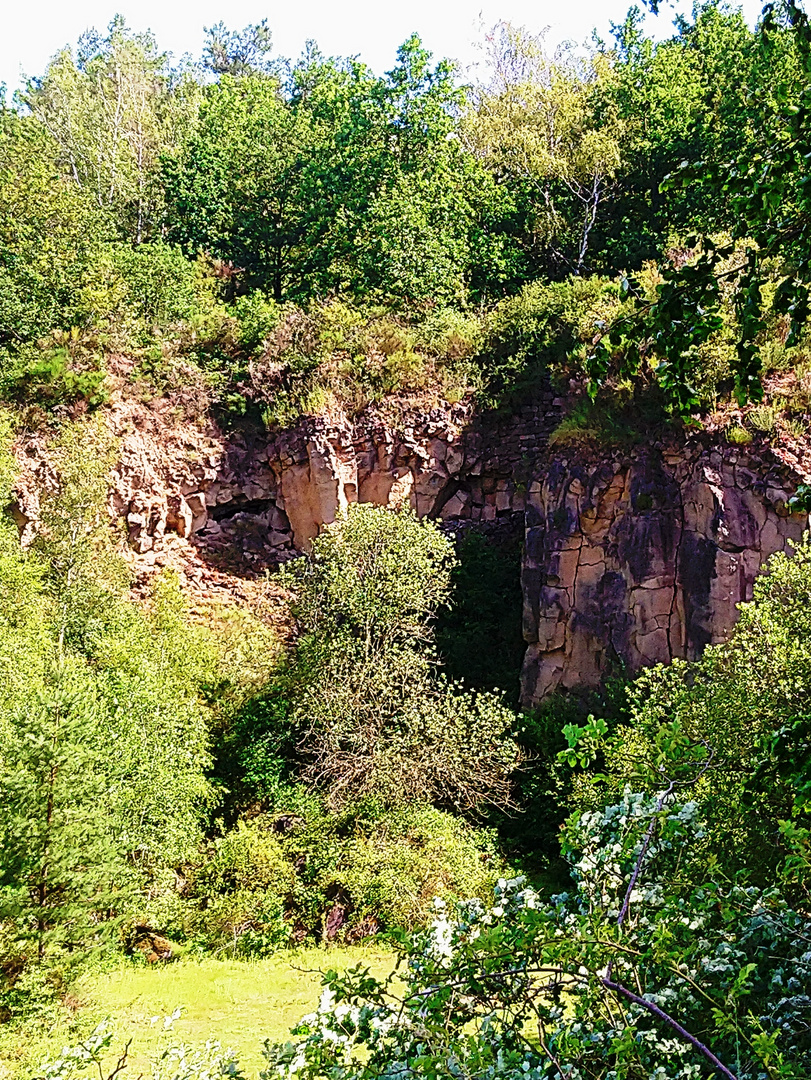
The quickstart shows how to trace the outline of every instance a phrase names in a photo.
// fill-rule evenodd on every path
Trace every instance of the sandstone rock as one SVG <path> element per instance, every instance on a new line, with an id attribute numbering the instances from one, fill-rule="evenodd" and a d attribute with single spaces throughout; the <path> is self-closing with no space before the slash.
<path id="1" fill-rule="evenodd" d="M 529 707 L 555 688 L 595 685 L 617 660 L 633 671 L 643 665 L 698 655 L 707 644 L 725 640 L 738 616 L 738 605 L 751 597 L 754 580 L 767 557 L 801 536 L 804 523 L 802 516 L 784 517 L 776 509 L 774 492 L 791 490 L 792 480 L 760 479 L 770 466 L 737 452 L 734 468 L 729 451 L 697 444 L 675 448 L 640 447 L 608 465 L 604 459 L 569 463 L 551 462 L 530 486 L 523 569 L 525 637 L 528 645 L 522 678 L 522 703 Z M 560 586 L 553 593 L 545 582 Z"/>
<path id="2" fill-rule="evenodd" d="M 277 505 L 271 507 L 268 513 L 268 522 L 271 528 L 277 531 L 289 534 L 290 530 L 290 525 L 287 517 L 283 510 Z"/>
<path id="3" fill-rule="evenodd" d="M 25 512 L 22 507 L 19 500 L 13 500 L 8 508 L 8 512 L 17 527 L 20 537 L 22 537 L 32 520 Z"/>
<path id="4" fill-rule="evenodd" d="M 667 630 L 656 628 L 649 633 L 640 633 L 636 639 L 636 647 L 639 657 L 640 665 L 649 666 L 659 663 L 667 663 L 670 659 L 670 647 Z"/>
<path id="5" fill-rule="evenodd" d="M 191 514 L 192 518 L 189 535 L 197 532 L 204 528 L 207 522 L 208 516 L 207 506 L 204 492 L 189 493 L 185 500 Z"/>
<path id="6" fill-rule="evenodd" d="M 470 499 L 469 493 L 462 491 L 458 491 L 445 504 L 440 512 L 440 517 L 445 520 L 459 517 L 463 512 Z"/>
<path id="7" fill-rule="evenodd" d="M 174 957 L 175 946 L 163 935 L 146 926 L 134 926 L 132 931 L 128 936 L 128 943 L 129 951 L 139 951 L 148 963 L 153 964 L 170 962 Z"/>
<path id="8" fill-rule="evenodd" d="M 194 515 L 192 510 L 186 499 L 179 495 L 174 495 L 167 498 L 167 507 L 165 519 L 165 528 L 176 533 L 183 538 L 191 535 Z"/>

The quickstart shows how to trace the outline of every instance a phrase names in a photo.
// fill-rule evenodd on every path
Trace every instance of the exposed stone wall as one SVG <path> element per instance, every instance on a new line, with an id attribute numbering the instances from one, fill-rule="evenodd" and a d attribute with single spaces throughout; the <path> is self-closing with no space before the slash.
<path id="1" fill-rule="evenodd" d="M 737 603 L 751 598 L 754 579 L 768 557 L 802 535 L 806 517 L 787 513 L 785 503 L 798 484 L 796 475 L 774 458 L 754 456 L 728 447 L 722 450 L 696 440 L 679 445 L 645 447 L 599 460 L 584 455 L 553 460 L 530 485 L 526 514 L 526 538 L 523 570 L 524 632 L 528 645 L 522 677 L 522 701 L 531 706 L 553 689 L 595 684 L 618 660 L 632 670 L 676 657 L 695 658 L 708 643 L 723 642 L 737 619 Z"/>
<path id="2" fill-rule="evenodd" d="M 469 403 L 407 413 L 392 420 L 370 409 L 351 422 L 344 418 L 312 417 L 289 429 L 270 433 L 242 430 L 226 434 L 212 425 L 202 432 L 190 425 L 166 429 L 159 417 L 121 401 L 110 418 L 122 441 L 121 461 L 114 475 L 113 510 L 126 521 L 130 545 L 144 563 L 161 563 L 161 552 L 179 536 L 214 554 L 239 549 L 240 556 L 255 564 L 278 562 L 307 547 L 323 525 L 332 522 L 339 511 L 355 500 L 383 505 L 410 504 L 420 516 L 471 522 L 494 522 L 523 511 L 528 483 L 544 458 L 550 432 L 559 420 L 559 403 L 547 393 L 533 405 L 510 417 L 476 418 Z"/>
<path id="3" fill-rule="evenodd" d="M 547 393 L 516 414 L 477 416 L 468 402 L 386 416 L 371 408 L 353 420 L 315 416 L 283 431 L 221 430 L 214 422 L 180 422 L 167 401 L 114 400 L 107 419 L 122 447 L 110 497 L 111 516 L 124 519 L 131 556 L 139 576 L 171 564 L 196 583 L 250 579 L 307 547 L 318 531 L 352 501 L 411 505 L 419 515 L 442 519 L 450 529 L 525 525 L 523 580 L 526 652 L 521 695 L 527 707 L 555 689 L 595 684 L 617 660 L 632 670 L 659 661 L 698 655 L 707 643 L 723 641 L 736 620 L 738 602 L 748 599 L 761 564 L 803 533 L 805 518 L 788 515 L 784 504 L 804 477 L 799 459 L 768 447 L 720 448 L 706 436 L 619 452 L 549 449 L 549 435 L 560 421 L 562 402 Z M 32 436 L 18 447 L 21 475 L 15 512 L 24 540 L 36 527 L 38 491 L 54 482 L 42 436 Z"/>

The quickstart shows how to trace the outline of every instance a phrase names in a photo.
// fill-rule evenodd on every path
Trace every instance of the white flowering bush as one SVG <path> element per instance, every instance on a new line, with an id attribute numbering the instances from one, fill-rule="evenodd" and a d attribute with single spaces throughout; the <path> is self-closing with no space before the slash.
<path id="1" fill-rule="evenodd" d="M 475 898 L 451 907 L 437 899 L 428 927 L 399 937 L 399 962 L 388 980 L 376 979 L 360 966 L 342 975 L 329 971 L 317 1009 L 302 1019 L 285 1045 L 266 1044 L 263 1080 L 546 1080 L 699 1080 L 714 1074 L 730 1080 L 808 1080 L 811 1057 L 811 917 L 791 907 L 777 887 L 767 890 L 708 871 L 701 880 L 683 873 L 691 843 L 703 843 L 705 826 L 695 801 L 676 798 L 673 784 L 653 797 L 627 789 L 618 803 L 572 816 L 563 835 L 574 881 L 573 889 L 544 901 L 521 877 L 499 879 L 489 904 Z M 170 1046 L 153 1065 L 152 1080 L 210 1080 L 242 1077 L 237 1062 L 215 1042 L 200 1048 Z M 67 1049 L 37 1080 L 71 1080 L 89 1075 L 109 1076 L 100 1067 L 111 1037 L 103 1027 L 81 1046 Z"/>
<path id="2" fill-rule="evenodd" d="M 152 1066 L 151 1080 L 220 1080 L 225 1077 L 234 1080 L 245 1080 L 237 1062 L 230 1050 L 223 1048 L 219 1041 L 211 1040 L 201 1047 L 183 1045 L 169 1047 Z"/>
<path id="3" fill-rule="evenodd" d="M 118 1052 L 113 1052 L 114 1032 L 108 1021 L 98 1025 L 86 1039 L 72 1046 L 65 1047 L 56 1059 L 44 1065 L 33 1080 L 113 1080 L 127 1070 L 129 1062 L 129 1042 Z M 201 1047 L 183 1045 L 167 1045 L 152 1063 L 149 1076 L 151 1080 L 245 1080 L 232 1051 L 223 1048 L 219 1041 L 208 1041 Z M 180 1014 L 179 1008 L 171 1016 L 163 1018 L 163 1030 L 169 1033 Z M 161 1018 L 155 1016 L 154 1023 Z"/>
<path id="4" fill-rule="evenodd" d="M 341 977 L 330 972 L 318 1010 L 303 1020 L 287 1045 L 266 1047 L 268 1065 L 263 1080 L 364 1080 L 373 1076 L 412 1080 L 445 1077 L 520 1080 L 554 1076 L 576 1080 L 697 1080 L 712 1073 L 736 1080 L 807 1080 L 811 1049 L 811 920 L 790 908 L 776 889 L 768 892 L 734 881 L 680 879 L 680 853 L 703 838 L 704 827 L 696 804 L 665 792 L 653 797 L 627 790 L 618 804 L 572 817 L 565 838 L 575 881 L 574 890 L 545 902 L 520 878 L 499 880 L 490 905 L 474 899 L 450 909 L 438 900 L 430 927 L 401 940 L 401 960 L 391 978 L 381 982 L 358 968 Z"/>

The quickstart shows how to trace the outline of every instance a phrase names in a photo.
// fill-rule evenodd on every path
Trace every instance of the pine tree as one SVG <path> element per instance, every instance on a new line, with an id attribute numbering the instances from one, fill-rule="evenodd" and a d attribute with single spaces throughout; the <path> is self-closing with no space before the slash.
<path id="1" fill-rule="evenodd" d="M 129 873 L 116 847 L 105 805 L 106 801 L 98 733 L 98 708 L 94 695 L 71 663 L 61 664 L 47 689 L 39 691 L 27 706 L 12 715 L 0 765 L 0 920 L 13 922 L 19 943 L 31 961 L 98 946 L 117 924 L 116 916 L 127 897 Z"/>

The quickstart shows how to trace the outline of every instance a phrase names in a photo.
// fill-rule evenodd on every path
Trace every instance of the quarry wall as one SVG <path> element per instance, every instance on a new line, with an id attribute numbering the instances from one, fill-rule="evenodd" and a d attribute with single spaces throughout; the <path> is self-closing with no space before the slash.
<path id="1" fill-rule="evenodd" d="M 522 528 L 525 539 L 522 574 L 524 635 L 527 645 L 522 678 L 522 702 L 528 707 L 556 689 L 594 685 L 617 665 L 631 671 L 676 657 L 695 658 L 707 644 L 723 641 L 736 621 L 738 603 L 751 597 L 755 578 L 766 559 L 801 537 L 807 518 L 788 512 L 787 501 L 806 474 L 765 444 L 736 449 L 705 433 L 619 448 L 549 445 L 566 404 L 549 390 L 513 414 L 477 414 L 469 402 L 385 412 L 371 408 L 354 417 L 307 417 L 291 428 L 272 431 L 246 426 L 225 432 L 211 420 L 180 422 L 165 401 L 145 405 L 123 397 L 112 404 L 107 420 L 122 450 L 111 480 L 110 514 L 122 522 L 136 575 L 174 564 L 199 579 L 210 565 L 241 577 L 255 576 L 306 549 L 319 530 L 352 501 L 412 506 L 418 515 L 444 521 L 449 528 Z M 18 447 L 21 475 L 15 512 L 23 537 L 36 526 L 38 489 L 50 481 L 44 448 L 32 437 Z"/>

